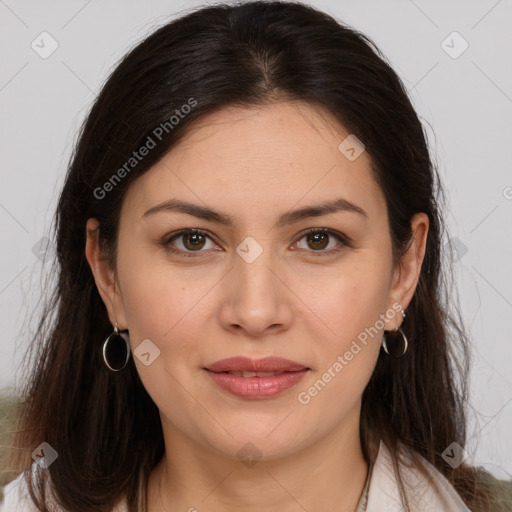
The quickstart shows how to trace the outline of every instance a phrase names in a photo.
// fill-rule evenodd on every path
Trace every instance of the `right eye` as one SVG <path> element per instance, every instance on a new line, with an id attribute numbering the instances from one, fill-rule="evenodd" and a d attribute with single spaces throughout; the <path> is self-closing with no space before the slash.
<path id="1" fill-rule="evenodd" d="M 201 250 L 205 247 L 206 239 L 208 239 L 213 242 L 208 234 L 204 231 L 197 229 L 184 229 L 165 238 L 161 245 L 167 250 L 173 253 L 178 254 L 184 257 L 195 257 L 200 255 L 195 253 L 206 252 Z M 180 240 L 182 248 L 176 248 L 175 240 Z"/>

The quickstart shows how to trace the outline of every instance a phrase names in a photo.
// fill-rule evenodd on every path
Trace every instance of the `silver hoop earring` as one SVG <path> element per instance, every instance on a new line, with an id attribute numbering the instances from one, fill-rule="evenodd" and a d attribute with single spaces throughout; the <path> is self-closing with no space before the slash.
<path id="1" fill-rule="evenodd" d="M 388 346 L 387 340 L 385 334 L 383 337 L 382 346 L 385 353 L 393 357 L 398 358 L 403 356 L 407 352 L 408 346 L 408 341 L 406 336 L 400 326 L 393 332 L 400 332 L 402 339 L 402 344 L 401 342 L 402 347 L 393 346 L 391 350 Z M 393 345 L 397 345 L 397 343 L 393 343 Z"/>
<path id="2" fill-rule="evenodd" d="M 129 336 L 127 331 L 120 332 L 118 329 L 116 320 L 116 324 L 113 331 L 105 340 L 103 344 L 103 359 L 106 365 L 110 370 L 115 372 L 120 371 L 125 368 L 129 360 L 131 352 L 129 341 Z"/>

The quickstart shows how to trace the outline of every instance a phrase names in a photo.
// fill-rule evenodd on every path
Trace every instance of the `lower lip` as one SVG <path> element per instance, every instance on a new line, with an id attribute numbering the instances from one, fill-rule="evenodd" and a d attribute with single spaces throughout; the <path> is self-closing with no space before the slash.
<path id="1" fill-rule="evenodd" d="M 236 396 L 247 399 L 260 399 L 273 397 L 295 385 L 308 373 L 309 369 L 305 369 L 300 371 L 286 372 L 279 375 L 267 377 L 241 377 L 227 373 L 215 372 L 205 369 L 208 374 L 218 386 Z"/>

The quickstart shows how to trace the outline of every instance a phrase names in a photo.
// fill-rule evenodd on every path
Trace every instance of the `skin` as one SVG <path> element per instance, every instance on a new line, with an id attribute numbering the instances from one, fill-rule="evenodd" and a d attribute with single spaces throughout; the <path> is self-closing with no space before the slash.
<path id="1" fill-rule="evenodd" d="M 382 330 L 305 406 L 298 401 L 298 394 L 309 389 L 350 347 L 354 339 L 398 302 L 405 310 L 415 291 L 425 251 L 428 217 L 420 212 L 411 219 L 414 239 L 400 266 L 393 267 L 385 197 L 370 173 L 370 157 L 366 151 L 351 162 L 337 148 L 348 132 L 323 110 L 304 103 L 278 102 L 254 109 L 229 107 L 201 119 L 157 164 L 131 184 L 121 210 L 116 273 L 101 257 L 96 219 L 88 219 L 86 255 L 112 324 L 129 331 L 132 352 L 144 339 L 150 339 L 161 353 L 148 367 L 133 358 L 143 384 L 159 409 L 167 452 L 152 473 L 148 487 L 148 511 L 279 511 L 354 511 L 369 470 L 358 439 L 361 396 L 376 364 L 382 339 Z M 273 398 L 252 401 L 233 396 L 216 386 L 202 368 L 220 359 L 238 355 L 258 358 L 275 355 L 287 358 L 311 368 L 300 383 Z M 368 217 L 347 210 L 304 219 L 281 228 L 273 225 L 282 213 L 341 197 L 364 209 Z M 215 209 L 233 218 L 230 227 L 170 210 L 140 218 L 146 210 L 172 197 Z M 208 233 L 204 238 L 179 237 L 172 240 L 176 249 L 200 255 L 188 258 L 164 250 L 161 242 L 183 228 L 198 228 Z M 249 264 L 235 250 L 248 235 L 255 239 L 264 252 Z M 302 234 L 308 228 L 326 228 L 350 237 L 352 248 L 331 235 L 319 241 Z M 250 441 L 262 457 L 249 468 L 239 460 L 236 453 Z M 398 313 L 384 327 L 393 331 L 404 319 Z"/>

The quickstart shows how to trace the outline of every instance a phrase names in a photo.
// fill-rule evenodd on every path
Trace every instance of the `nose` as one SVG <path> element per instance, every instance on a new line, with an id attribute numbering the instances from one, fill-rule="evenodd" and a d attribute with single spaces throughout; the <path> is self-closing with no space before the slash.
<path id="1" fill-rule="evenodd" d="M 242 330 L 248 337 L 262 337 L 268 334 L 274 334 L 287 330 L 292 322 L 292 312 L 291 303 L 293 296 L 285 275 L 285 267 L 272 252 L 270 248 L 264 248 L 263 252 L 253 261 L 249 263 L 237 254 L 234 255 L 233 268 L 227 277 L 228 281 L 223 290 L 223 300 L 220 312 L 220 320 L 224 329 L 238 333 Z"/>

